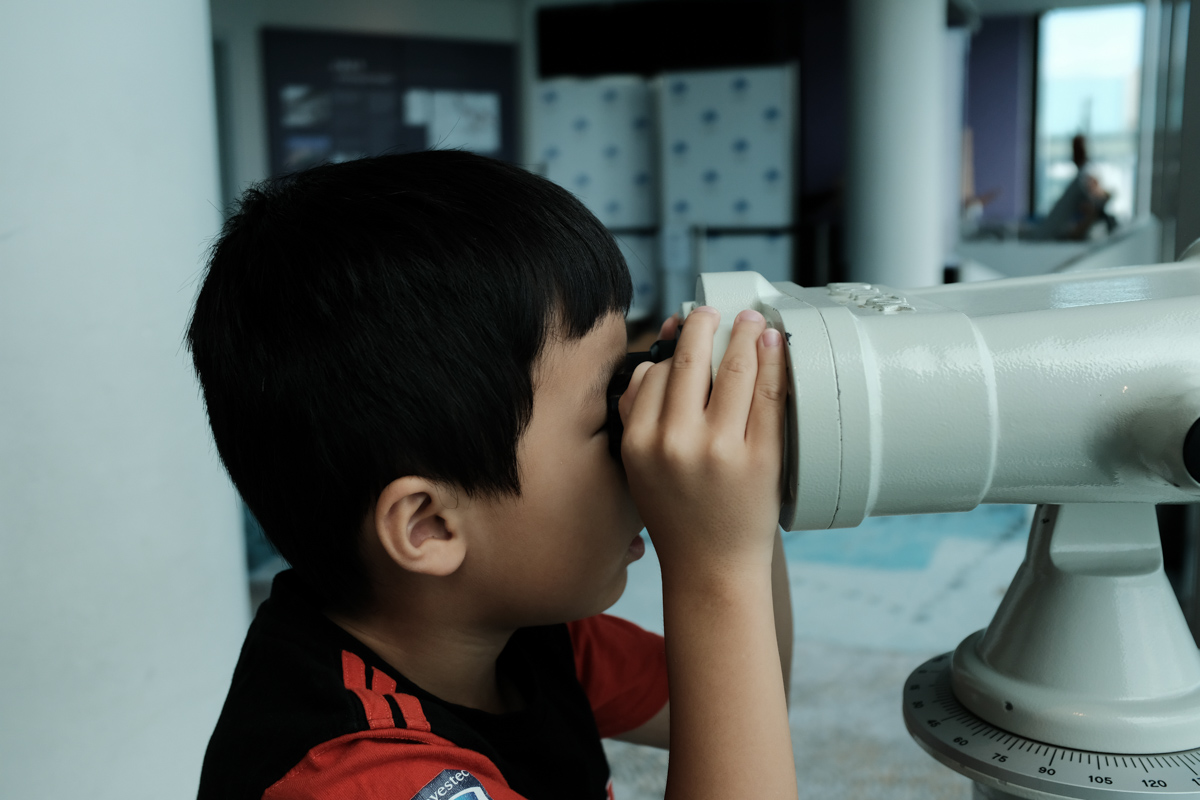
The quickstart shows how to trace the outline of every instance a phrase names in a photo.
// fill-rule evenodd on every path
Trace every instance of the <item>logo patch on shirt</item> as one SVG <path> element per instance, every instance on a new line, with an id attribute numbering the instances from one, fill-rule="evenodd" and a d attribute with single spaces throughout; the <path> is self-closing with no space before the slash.
<path id="1" fill-rule="evenodd" d="M 414 795 L 410 800 L 492 800 L 482 785 L 475 777 L 465 770 L 444 770 Z"/>

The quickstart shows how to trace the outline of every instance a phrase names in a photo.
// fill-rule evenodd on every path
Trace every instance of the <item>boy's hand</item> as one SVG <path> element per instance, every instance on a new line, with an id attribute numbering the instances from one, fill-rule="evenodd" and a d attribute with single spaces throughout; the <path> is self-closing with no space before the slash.
<path id="1" fill-rule="evenodd" d="M 775 623 L 771 568 L 781 496 L 780 482 L 786 376 L 784 349 L 778 331 L 768 330 L 759 312 L 743 312 L 735 319 L 730 343 L 714 380 L 711 371 L 712 340 L 719 319 L 716 310 L 701 307 L 689 314 L 671 360 L 639 367 L 619 405 L 624 427 L 622 453 L 632 494 L 657 550 L 663 574 L 664 620 L 670 693 L 670 762 L 665 795 L 668 800 L 716 800 L 736 796 L 752 783 L 757 797 L 796 798 L 796 781 Z"/>
<path id="2" fill-rule="evenodd" d="M 769 566 L 781 499 L 780 485 L 786 376 L 785 355 L 779 332 L 768 328 L 758 311 L 742 311 L 735 320 L 730 343 L 714 381 L 711 377 L 712 340 L 719 318 L 717 310 L 701 306 L 689 315 L 672 358 L 658 364 L 640 365 L 619 404 L 625 430 L 621 448 L 631 491 L 659 555 L 664 572 L 727 569 L 742 565 Z M 663 324 L 663 335 L 672 337 L 679 321 L 673 317 Z"/>

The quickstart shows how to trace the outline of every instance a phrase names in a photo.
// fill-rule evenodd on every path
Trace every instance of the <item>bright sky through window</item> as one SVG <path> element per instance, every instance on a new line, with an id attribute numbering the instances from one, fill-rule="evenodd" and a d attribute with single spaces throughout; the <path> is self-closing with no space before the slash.
<path id="1" fill-rule="evenodd" d="M 1050 79 L 1109 76 L 1124 77 L 1131 71 L 1140 69 L 1141 62 L 1143 11 L 1142 4 L 1125 4 L 1106 7 L 1052 11 L 1045 15 L 1042 31 L 1045 46 L 1042 64 L 1043 75 Z"/>
<path id="2" fill-rule="evenodd" d="M 1076 172 L 1070 158 L 1070 138 L 1082 132 L 1088 139 L 1091 167 L 1106 189 L 1112 193 L 1109 210 L 1121 219 L 1131 217 L 1135 182 L 1143 39 L 1144 7 L 1140 2 L 1117 5 L 1054 10 L 1042 15 L 1040 25 L 1035 183 L 1037 187 L 1037 212 L 1046 213 Z"/>

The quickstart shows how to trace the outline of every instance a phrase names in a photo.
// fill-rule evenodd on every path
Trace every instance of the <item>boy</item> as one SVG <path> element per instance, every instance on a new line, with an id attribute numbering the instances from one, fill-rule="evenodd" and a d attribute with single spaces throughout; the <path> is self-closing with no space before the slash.
<path id="1" fill-rule="evenodd" d="M 219 453 L 243 497 L 292 569 L 279 577 L 250 630 L 201 774 L 201 798 L 604 798 L 609 778 L 600 736 L 672 746 L 668 797 L 729 797 L 753 785 L 757 798 L 796 796 L 771 584 L 781 584 L 777 523 L 785 368 L 780 339 L 754 311 L 741 314 L 709 398 L 711 341 L 718 315 L 708 308 L 689 318 L 672 361 L 639 367 L 620 403 L 624 468 L 608 455 L 606 386 L 625 355 L 624 313 L 631 293 L 627 270 L 608 232 L 567 192 L 518 168 L 462 152 L 444 151 L 382 157 L 318 168 L 250 190 L 215 246 L 187 334 Z M 601 613 L 621 596 L 628 564 L 642 554 L 641 525 L 646 524 L 663 566 L 666 641 Z"/>

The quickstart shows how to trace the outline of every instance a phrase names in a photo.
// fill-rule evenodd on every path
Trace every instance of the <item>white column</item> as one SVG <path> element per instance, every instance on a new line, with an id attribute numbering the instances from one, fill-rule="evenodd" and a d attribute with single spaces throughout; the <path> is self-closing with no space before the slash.
<path id="1" fill-rule="evenodd" d="M 1134 190 L 1134 216 L 1139 219 L 1150 215 L 1154 184 L 1155 141 L 1164 133 L 1157 127 L 1159 98 L 1158 83 L 1161 61 L 1161 46 L 1169 46 L 1169 40 L 1164 40 L 1162 0 L 1145 0 L 1142 59 L 1140 82 L 1138 150 L 1136 178 Z M 1158 260 L 1172 260 L 1174 253 L 1162 255 Z"/>
<path id="2" fill-rule="evenodd" d="M 852 0 L 849 6 L 850 66 L 849 152 L 847 182 L 846 251 L 851 280 L 876 282 L 898 287 L 913 287 L 941 283 L 943 266 L 944 157 L 944 79 L 941 72 L 945 59 L 945 0 Z"/>
<path id="3" fill-rule="evenodd" d="M 966 93 L 967 67 L 971 41 L 970 28 L 943 28 L 940 35 L 943 45 L 943 61 L 940 69 L 942 90 L 940 114 L 942 138 L 938 153 L 942 184 L 938 199 L 941 216 L 940 230 L 939 267 L 959 260 L 956 253 L 960 237 L 960 223 L 962 215 L 963 165 L 963 139 Z M 942 273 L 939 269 L 933 283 L 942 283 Z"/>
<path id="4" fill-rule="evenodd" d="M 205 0 L 43 0 L 0 5 L 0 383 L 0 798 L 194 798 L 202 753 L 226 690 L 247 617 L 247 593 L 235 498 L 215 455 L 182 340 L 206 245 L 219 225 L 208 8 Z"/>

